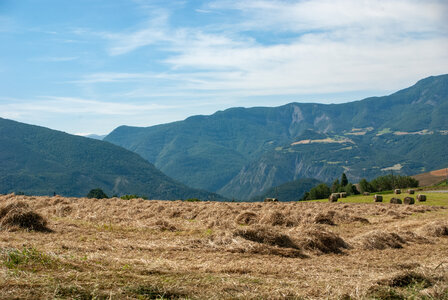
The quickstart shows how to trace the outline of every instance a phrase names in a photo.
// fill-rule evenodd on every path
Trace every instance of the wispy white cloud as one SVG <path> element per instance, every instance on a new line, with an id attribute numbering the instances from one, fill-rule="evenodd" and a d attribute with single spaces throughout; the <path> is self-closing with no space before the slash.
<path id="1" fill-rule="evenodd" d="M 97 114 L 104 115 L 114 115 L 118 116 L 123 115 L 131 115 L 144 112 L 148 112 L 156 110 L 167 109 L 173 108 L 173 105 L 166 105 L 150 103 L 138 103 L 108 102 L 88 99 L 69 97 L 64 97 L 47 96 L 37 98 L 32 101 L 28 99 L 9 99 L 3 98 L 5 103 L 0 103 L 3 115 L 8 115 L 9 112 L 14 112 L 14 116 L 20 115 L 25 116 L 29 114 L 41 113 L 60 114 L 80 114 L 93 115 Z"/>
<path id="2" fill-rule="evenodd" d="M 433 0 L 426 1 L 404 0 L 391 1 L 383 0 L 362 1 L 350 0 L 333 1 L 329 0 L 284 1 L 250 0 L 245 1 L 225 0 L 218 0 L 206 5 L 210 9 L 229 10 L 240 11 L 244 16 L 244 20 L 238 25 L 243 25 L 243 29 L 254 29 L 285 30 L 297 32 L 313 30 L 322 30 L 337 31 L 344 27 L 375 28 L 387 28 L 387 34 L 406 31 L 411 32 L 435 31 L 444 32 L 448 25 L 446 21 L 447 13 L 447 5 L 445 1 Z"/>
<path id="3" fill-rule="evenodd" d="M 102 33 L 101 37 L 109 41 L 108 53 L 113 56 L 129 53 L 137 49 L 150 45 L 165 52 L 162 62 L 170 68 L 158 77 L 167 81 L 178 90 L 207 90 L 230 94 L 253 95 L 277 95 L 295 93 L 334 92 L 381 88 L 393 89 L 427 75 L 444 73 L 448 62 L 447 4 L 442 1 L 384 0 L 370 1 L 343 0 L 339 1 L 320 0 L 312 1 L 249 0 L 244 1 L 227 0 L 212 2 L 203 6 L 199 11 L 212 12 L 239 11 L 241 19 L 231 18 L 230 23 L 201 28 L 172 26 L 169 10 L 160 10 L 151 15 L 148 21 L 137 30 L 118 33 Z M 156 74 L 140 73 L 110 73 L 89 75 L 79 81 L 86 83 L 133 81 L 155 78 Z M 288 32 L 288 38 L 279 42 L 267 43 L 253 35 L 251 31 L 265 32 L 267 36 L 275 32 Z"/>
<path id="4" fill-rule="evenodd" d="M 163 42 L 172 42 L 174 38 L 167 30 L 168 19 L 170 14 L 166 9 L 162 9 L 152 9 L 151 14 L 145 24 L 141 26 L 142 28 L 136 31 L 120 33 L 104 33 L 100 34 L 101 37 L 110 41 L 112 45 L 108 50 L 109 54 L 113 56 L 125 54 L 141 47 Z"/>
<path id="5" fill-rule="evenodd" d="M 100 73 L 88 74 L 79 79 L 80 80 L 70 81 L 73 83 L 91 84 L 92 83 L 110 83 L 119 82 L 136 81 L 155 77 L 157 75 L 146 73 L 131 73 L 109 72 L 104 72 Z"/>
<path id="6" fill-rule="evenodd" d="M 68 56 L 66 57 L 42 57 L 34 58 L 30 59 L 30 61 L 45 62 L 62 62 L 73 61 L 79 59 L 79 57 L 77 56 L 72 56 L 68 57 Z"/>

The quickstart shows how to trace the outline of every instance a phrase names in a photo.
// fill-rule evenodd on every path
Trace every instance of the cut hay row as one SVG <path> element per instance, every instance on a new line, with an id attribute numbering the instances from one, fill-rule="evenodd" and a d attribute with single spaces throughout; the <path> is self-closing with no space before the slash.
<path id="1" fill-rule="evenodd" d="M 0 206 L 0 230 L 9 230 L 22 229 L 38 231 L 46 232 L 50 231 L 47 225 L 46 219 L 39 214 L 33 211 L 28 204 L 22 201 L 9 201 Z"/>
<path id="2" fill-rule="evenodd" d="M 236 225 L 267 225 L 287 227 L 293 227 L 305 224 L 337 224 L 357 222 L 368 222 L 369 217 L 373 215 L 377 216 L 382 215 L 387 218 L 391 215 L 391 211 L 397 216 L 405 216 L 413 212 L 432 211 L 440 209 L 439 207 L 427 206 L 404 207 L 386 206 L 380 204 L 364 205 L 366 204 L 342 203 L 326 204 L 317 202 L 289 203 L 239 203 L 199 202 L 195 203 L 178 201 L 162 201 L 137 199 L 123 200 L 115 198 L 98 200 L 99 199 L 49 197 L 32 197 L 18 196 L 17 199 L 28 202 L 32 210 L 48 218 L 55 217 L 63 218 L 68 217 L 75 219 L 101 223 L 106 222 L 112 222 L 118 224 L 145 226 L 152 227 L 157 220 L 195 220 L 199 225 L 203 225 L 209 228 L 230 228 Z M 7 201 L 8 196 L 0 196 L 0 203 Z"/>

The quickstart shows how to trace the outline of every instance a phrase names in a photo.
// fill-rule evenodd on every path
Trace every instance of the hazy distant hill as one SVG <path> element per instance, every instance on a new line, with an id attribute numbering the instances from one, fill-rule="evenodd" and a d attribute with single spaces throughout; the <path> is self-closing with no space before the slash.
<path id="1" fill-rule="evenodd" d="M 448 142 L 448 74 L 422 79 L 413 86 L 388 96 L 368 98 L 360 101 L 330 105 L 307 103 L 292 103 L 279 107 L 232 108 L 209 116 L 194 116 L 183 121 L 144 128 L 121 126 L 108 135 L 105 140 L 132 150 L 153 163 L 165 173 L 188 185 L 221 193 L 229 197 L 246 198 L 259 194 L 273 186 L 304 177 L 311 177 L 326 181 L 331 181 L 345 171 L 352 182 L 362 177 L 371 178 L 390 171 L 410 175 L 448 164 L 447 148 Z"/>
<path id="2" fill-rule="evenodd" d="M 45 194 L 49 195 L 55 192 L 60 195 L 73 196 L 85 196 L 90 189 L 100 187 L 108 194 L 134 194 L 145 195 L 152 199 L 176 199 L 193 197 L 222 200 L 220 196 L 203 191 L 192 189 L 171 179 L 158 170 L 151 164 L 135 153 L 109 143 L 83 137 L 71 135 L 61 132 L 0 118 L 0 193 L 21 192 L 38 195 Z"/>
<path id="3" fill-rule="evenodd" d="M 86 137 L 99 140 L 103 140 L 104 139 L 106 135 L 88 134 L 90 135 L 86 135 Z"/>

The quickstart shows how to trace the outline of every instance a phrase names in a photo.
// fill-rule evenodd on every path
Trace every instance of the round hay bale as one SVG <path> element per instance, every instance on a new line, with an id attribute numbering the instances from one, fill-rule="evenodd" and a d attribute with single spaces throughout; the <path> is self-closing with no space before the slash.
<path id="1" fill-rule="evenodd" d="M 363 195 L 365 196 L 369 196 L 371 194 L 368 192 L 364 192 Z"/>
<path id="2" fill-rule="evenodd" d="M 0 208 L 0 228 L 19 228 L 36 231 L 50 231 L 47 227 L 47 221 L 40 215 L 31 210 L 28 204 L 21 201 L 10 203 Z"/>
<path id="3" fill-rule="evenodd" d="M 402 200 L 398 198 L 391 198 L 390 201 L 390 203 L 395 204 L 402 204 Z"/>
<path id="4" fill-rule="evenodd" d="M 383 202 L 383 197 L 384 196 L 380 195 L 375 194 L 374 197 L 374 202 Z"/>
<path id="5" fill-rule="evenodd" d="M 404 204 L 411 205 L 415 203 L 415 199 L 412 197 L 405 197 L 403 201 Z"/>
<path id="6" fill-rule="evenodd" d="M 417 196 L 417 200 L 420 202 L 425 202 L 427 200 L 426 195 L 422 194 L 418 194 Z"/>
<path id="7" fill-rule="evenodd" d="M 335 194 L 331 194 L 329 197 L 329 202 L 337 202 L 339 197 Z"/>
<path id="8" fill-rule="evenodd" d="M 347 193 L 345 192 L 341 192 L 340 194 L 339 192 L 340 198 L 346 198 L 347 197 Z"/>
<path id="9" fill-rule="evenodd" d="M 401 194 L 401 189 L 395 189 L 394 192 L 394 194 Z"/>
<path id="10" fill-rule="evenodd" d="M 414 194 L 415 192 L 416 191 L 412 189 L 408 189 L 408 193 L 410 194 Z"/>

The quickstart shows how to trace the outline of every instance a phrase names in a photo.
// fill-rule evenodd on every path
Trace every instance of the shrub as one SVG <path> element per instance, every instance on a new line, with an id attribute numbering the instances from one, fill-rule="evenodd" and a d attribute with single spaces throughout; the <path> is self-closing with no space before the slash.
<path id="1" fill-rule="evenodd" d="M 190 202 L 200 202 L 201 200 L 197 198 L 189 198 L 183 201 Z"/>
<path id="2" fill-rule="evenodd" d="M 100 199 L 109 198 L 104 192 L 102 189 L 98 188 L 96 188 L 96 189 L 89 190 L 91 191 L 87 194 L 87 198 L 93 198 Z"/>
<path id="3" fill-rule="evenodd" d="M 328 198 L 331 193 L 331 191 L 329 187 L 326 184 L 322 183 L 315 187 L 310 190 L 309 192 L 305 193 L 304 198 L 303 196 L 302 200 L 312 200 L 319 199 Z"/>
<path id="4" fill-rule="evenodd" d="M 411 187 L 418 187 L 419 181 L 409 176 L 405 176 L 395 175 L 390 174 L 390 175 L 381 176 L 374 179 L 370 182 L 372 188 L 372 192 L 377 191 L 382 191 L 389 190 L 406 188 Z"/>

